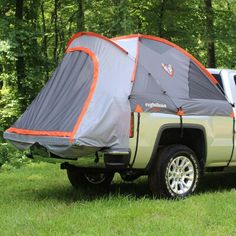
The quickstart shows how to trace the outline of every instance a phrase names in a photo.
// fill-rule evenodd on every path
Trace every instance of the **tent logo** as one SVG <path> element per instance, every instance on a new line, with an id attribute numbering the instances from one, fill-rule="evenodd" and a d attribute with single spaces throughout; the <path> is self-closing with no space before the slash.
<path id="1" fill-rule="evenodd" d="M 153 103 L 154 102 L 150 103 L 145 103 L 145 106 L 149 108 L 167 108 L 167 105 L 165 104 L 157 103 L 159 102 Z"/>
<path id="2" fill-rule="evenodd" d="M 174 70 L 172 66 L 173 65 L 167 64 L 162 63 L 162 65 L 161 63 L 162 67 L 166 73 L 168 73 L 172 78 L 174 75 Z"/>

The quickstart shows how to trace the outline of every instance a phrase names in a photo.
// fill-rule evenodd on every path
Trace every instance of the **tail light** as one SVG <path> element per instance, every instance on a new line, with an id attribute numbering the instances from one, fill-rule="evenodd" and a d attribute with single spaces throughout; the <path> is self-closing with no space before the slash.
<path id="1" fill-rule="evenodd" d="M 132 138 L 134 137 L 134 112 L 131 112 L 130 121 L 130 132 L 129 137 Z"/>

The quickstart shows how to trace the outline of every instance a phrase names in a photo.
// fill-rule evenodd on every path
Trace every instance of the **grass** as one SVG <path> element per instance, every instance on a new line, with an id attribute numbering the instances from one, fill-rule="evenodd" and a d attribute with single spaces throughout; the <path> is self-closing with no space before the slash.
<path id="1" fill-rule="evenodd" d="M 8 171 L 0 172 L 0 235 L 6 236 L 9 235 L 68 235 L 236 235 L 236 173 L 227 173 L 209 174 L 205 176 L 201 187 L 199 193 L 184 200 L 175 201 L 165 200 L 154 200 L 148 193 L 148 187 L 146 178 L 142 178 L 132 183 L 124 183 L 117 176 L 108 193 L 102 195 L 98 193 L 75 191 L 70 185 L 67 179 L 65 172 L 60 170 L 58 165 L 48 164 L 44 163 L 38 164 L 34 163 L 20 169 Z"/>

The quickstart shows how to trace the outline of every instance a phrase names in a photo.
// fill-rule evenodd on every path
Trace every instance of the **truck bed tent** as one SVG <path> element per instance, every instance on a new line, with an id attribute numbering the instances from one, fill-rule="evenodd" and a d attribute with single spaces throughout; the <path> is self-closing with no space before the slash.
<path id="1" fill-rule="evenodd" d="M 217 82 L 197 60 L 181 48 L 166 40 L 148 35 L 133 35 L 110 39 L 94 33 L 82 32 L 74 35 L 68 43 L 65 55 L 52 77 L 20 118 L 4 133 L 4 137 L 20 149 L 26 149 L 36 143 L 44 147 L 50 152 L 64 158 L 75 158 L 89 154 L 102 148 L 121 149 L 129 149 L 130 112 L 152 112 L 174 114 L 182 117 L 189 115 L 216 116 L 231 116 L 232 107 L 221 92 L 216 86 Z"/>

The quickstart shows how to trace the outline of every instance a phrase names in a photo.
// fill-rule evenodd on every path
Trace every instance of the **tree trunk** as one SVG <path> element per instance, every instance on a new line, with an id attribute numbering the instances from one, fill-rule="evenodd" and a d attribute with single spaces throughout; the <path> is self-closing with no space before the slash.
<path id="1" fill-rule="evenodd" d="M 166 4 L 166 0 L 162 0 L 159 7 L 160 11 L 159 9 L 159 15 L 158 30 L 158 35 L 159 37 L 163 37 L 164 36 L 163 27 L 163 21 L 165 9 Z"/>
<path id="2" fill-rule="evenodd" d="M 26 94 L 24 82 L 25 82 L 25 63 L 24 56 L 21 54 L 24 52 L 22 39 L 21 39 L 20 35 L 18 35 L 21 29 L 21 27 L 23 19 L 23 7 L 24 1 L 22 0 L 17 0 L 16 3 L 15 13 L 15 17 L 16 39 L 18 45 L 17 49 L 16 58 L 16 72 L 17 82 L 18 92 L 20 97 L 23 98 L 21 102 L 21 111 L 23 111 L 26 105 L 24 101 L 25 95 Z"/>
<path id="3" fill-rule="evenodd" d="M 83 0 L 77 0 L 78 2 L 78 7 L 77 22 L 77 31 L 84 31 L 84 4 Z"/>
<path id="4" fill-rule="evenodd" d="M 54 41 L 55 39 L 54 44 L 53 54 L 54 62 L 57 63 L 58 61 L 58 23 L 57 25 L 58 21 L 58 0 L 54 0 Z"/>
<path id="5" fill-rule="evenodd" d="M 207 67 L 214 68 L 216 67 L 215 47 L 214 36 L 214 14 L 212 6 L 212 0 L 204 0 L 205 5 L 206 19 L 206 27 L 207 51 Z"/>
<path id="6" fill-rule="evenodd" d="M 41 6 L 41 11 L 42 21 L 43 37 L 43 44 L 42 42 L 43 46 L 42 45 L 43 52 L 43 56 L 44 56 L 46 60 L 45 67 L 47 79 L 46 80 L 50 79 L 49 78 L 48 60 L 48 39 L 46 34 L 47 30 L 45 18 L 44 7 L 44 1 L 42 1 Z"/>

